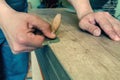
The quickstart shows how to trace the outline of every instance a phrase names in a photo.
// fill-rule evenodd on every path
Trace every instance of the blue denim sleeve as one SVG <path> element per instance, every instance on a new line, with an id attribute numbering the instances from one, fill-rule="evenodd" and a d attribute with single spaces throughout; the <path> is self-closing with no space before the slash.
<path id="1" fill-rule="evenodd" d="M 24 12 L 26 12 L 27 8 L 27 0 L 6 0 L 6 1 L 8 4 L 10 6 L 17 11 Z"/>

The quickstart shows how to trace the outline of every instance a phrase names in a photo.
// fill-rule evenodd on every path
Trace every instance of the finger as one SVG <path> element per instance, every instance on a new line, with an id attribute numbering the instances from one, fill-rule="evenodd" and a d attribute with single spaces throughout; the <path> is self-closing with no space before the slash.
<path id="1" fill-rule="evenodd" d="M 108 19 L 102 16 L 97 16 L 96 19 L 97 22 L 105 33 L 109 36 L 112 40 L 119 41 L 120 39 L 117 34 L 116 34 L 114 29 L 113 28 L 112 24 L 110 23 Z"/>
<path id="2" fill-rule="evenodd" d="M 27 46 L 37 47 L 35 48 L 40 47 L 41 47 L 43 42 L 44 42 L 44 36 L 38 35 L 36 35 L 32 33 L 28 33 L 26 39 L 27 37 Z"/>
<path id="3" fill-rule="evenodd" d="M 36 16 L 30 16 L 31 18 L 29 20 L 30 25 L 32 23 L 33 26 L 34 24 L 33 28 L 34 27 L 42 31 L 45 36 L 49 38 L 55 38 L 57 36 L 55 34 L 51 32 L 50 24 L 47 23 L 47 22 Z"/>
<path id="4" fill-rule="evenodd" d="M 89 23 L 95 25 L 96 23 L 94 17 L 90 17 L 92 18 L 89 18 Z"/>
<path id="5" fill-rule="evenodd" d="M 120 37 L 120 22 L 108 13 L 106 13 L 107 16 L 106 17 L 110 22 L 112 24 L 113 28 L 119 37 Z"/>
<path id="6" fill-rule="evenodd" d="M 85 22 L 80 22 L 79 24 L 81 28 L 82 29 L 89 32 L 95 36 L 100 36 L 101 32 L 100 28 L 97 26 L 88 22 L 83 21 Z"/>
<path id="7" fill-rule="evenodd" d="M 115 23 L 113 24 L 112 24 L 115 31 L 119 37 L 120 39 L 120 22 L 119 24 Z"/>
<path id="8" fill-rule="evenodd" d="M 20 44 L 27 46 L 36 47 L 41 47 L 41 43 L 42 44 L 44 40 L 44 36 L 38 35 L 33 34 L 35 33 L 29 32 L 29 29 L 28 32 L 24 32 L 17 35 L 20 37 L 17 38 L 17 42 Z"/>

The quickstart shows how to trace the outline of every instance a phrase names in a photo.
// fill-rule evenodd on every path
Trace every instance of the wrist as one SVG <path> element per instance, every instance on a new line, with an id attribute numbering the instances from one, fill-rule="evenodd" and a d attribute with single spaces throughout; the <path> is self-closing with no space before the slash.
<path id="1" fill-rule="evenodd" d="M 92 10 L 89 0 L 68 0 L 68 2 L 70 2 L 72 4 L 75 9 L 77 13 L 78 19 L 80 19 L 84 16 L 88 14 L 93 12 L 93 8 Z"/>
<path id="2" fill-rule="evenodd" d="M 9 15 L 12 14 L 16 11 L 12 9 L 5 1 L 6 0 L 0 0 L 0 24 L 2 24 L 2 20 L 6 19 L 7 16 L 11 16 Z"/>
<path id="3" fill-rule="evenodd" d="M 77 15 L 79 20 L 80 20 L 85 16 L 89 14 L 94 12 L 95 11 L 88 9 L 90 10 L 84 10 L 83 12 L 77 11 Z"/>

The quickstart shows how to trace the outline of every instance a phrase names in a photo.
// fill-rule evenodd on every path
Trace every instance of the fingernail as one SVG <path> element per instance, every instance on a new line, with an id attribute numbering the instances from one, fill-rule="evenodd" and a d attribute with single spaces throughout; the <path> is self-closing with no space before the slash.
<path id="1" fill-rule="evenodd" d="M 97 30 L 94 30 L 93 35 L 96 36 L 100 36 L 101 32 L 99 29 L 95 29 Z"/>
<path id="2" fill-rule="evenodd" d="M 55 33 L 51 33 L 51 35 L 54 39 L 56 37 Z"/>
<path id="3" fill-rule="evenodd" d="M 116 34 L 114 37 L 115 42 L 116 41 L 120 41 L 120 36 L 119 38 Z"/>

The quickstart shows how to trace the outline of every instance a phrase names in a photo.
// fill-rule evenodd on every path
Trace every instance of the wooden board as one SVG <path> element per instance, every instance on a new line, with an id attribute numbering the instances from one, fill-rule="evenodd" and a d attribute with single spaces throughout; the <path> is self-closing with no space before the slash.
<path id="1" fill-rule="evenodd" d="M 32 66 L 31 64 L 32 68 L 32 80 L 43 80 L 42 74 L 40 70 L 40 66 L 38 64 L 37 59 L 34 52 L 31 52 L 31 62 Z"/>
<path id="2" fill-rule="evenodd" d="M 50 47 L 59 61 L 60 63 L 63 67 L 70 77 L 71 79 L 76 80 L 120 80 L 120 42 L 116 42 L 111 40 L 107 37 L 103 35 L 99 37 L 95 37 L 87 33 L 80 30 L 78 24 L 78 20 L 76 16 L 76 14 L 69 13 L 64 10 L 66 9 L 43 9 L 39 10 L 32 10 L 31 13 L 34 13 L 40 16 L 44 19 L 49 22 L 51 22 L 53 18 L 57 13 L 61 13 L 62 15 L 62 23 L 57 33 L 60 40 L 60 42 L 52 44 L 50 44 Z M 64 80 L 63 78 L 62 80 Z"/>
<path id="3" fill-rule="evenodd" d="M 70 77 L 69 76 L 64 69 L 56 57 L 53 52 L 50 48 L 50 47 L 46 45 L 47 46 L 45 46 L 40 49 L 35 50 L 35 52 L 39 66 L 40 66 L 40 71 L 42 72 L 43 78 L 42 76 L 43 80 L 59 80 L 63 79 L 66 80 L 70 80 Z M 35 75 L 40 75 L 38 74 L 37 74 Z M 38 68 L 37 70 L 39 70 Z M 35 78 L 34 80 L 36 80 Z"/>

